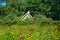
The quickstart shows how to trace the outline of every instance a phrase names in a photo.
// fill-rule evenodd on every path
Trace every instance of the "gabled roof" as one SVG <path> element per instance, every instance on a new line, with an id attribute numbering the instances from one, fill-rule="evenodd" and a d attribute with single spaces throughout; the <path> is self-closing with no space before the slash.
<path id="1" fill-rule="evenodd" d="M 28 11 L 24 16 L 23 14 L 22 20 L 29 18 L 32 18 L 31 14 L 30 16 L 30 11 Z"/>

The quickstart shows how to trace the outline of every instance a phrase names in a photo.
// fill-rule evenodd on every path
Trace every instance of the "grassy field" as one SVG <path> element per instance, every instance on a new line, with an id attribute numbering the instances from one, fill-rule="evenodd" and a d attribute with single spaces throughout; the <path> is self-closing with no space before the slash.
<path id="1" fill-rule="evenodd" d="M 57 29 L 57 26 L 55 25 L 45 26 L 41 26 L 43 27 L 36 25 L 18 25 L 20 26 L 16 25 L 10 25 L 12 26 L 3 25 L 5 26 L 0 26 L 0 40 L 60 40 L 60 33 Z"/>

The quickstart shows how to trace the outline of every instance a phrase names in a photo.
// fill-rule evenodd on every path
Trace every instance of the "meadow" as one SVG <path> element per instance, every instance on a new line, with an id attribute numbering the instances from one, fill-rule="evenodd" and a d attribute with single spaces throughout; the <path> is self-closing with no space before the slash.
<path id="1" fill-rule="evenodd" d="M 0 26 L 0 40 L 60 40 L 60 31 L 57 30 L 57 25 L 50 25 L 40 26 L 33 24 L 34 25 L 30 24 L 32 25 L 29 24 L 27 25 L 12 25 L 10 26 L 6 25 Z"/>

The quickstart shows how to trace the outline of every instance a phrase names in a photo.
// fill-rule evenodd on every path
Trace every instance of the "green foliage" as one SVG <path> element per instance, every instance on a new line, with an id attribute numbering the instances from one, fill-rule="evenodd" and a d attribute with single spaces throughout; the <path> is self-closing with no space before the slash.
<path id="1" fill-rule="evenodd" d="M 52 19 L 46 17 L 46 16 L 39 14 L 41 15 L 35 15 L 34 19 L 37 24 L 41 25 L 50 24 L 48 25 L 52 24 Z"/>
<path id="2" fill-rule="evenodd" d="M 32 16 L 35 16 L 36 14 L 37 16 L 39 15 L 40 16 L 39 14 L 42 14 L 49 18 L 45 18 L 44 16 L 41 17 L 41 20 L 43 20 L 45 22 L 46 20 L 51 20 L 51 19 L 49 19 L 50 18 L 54 19 L 54 20 L 60 20 L 60 5 L 59 5 L 60 3 L 59 3 L 59 0 L 18 0 L 16 1 L 16 0 L 14 0 L 12 1 L 12 0 L 7 0 L 7 6 L 5 7 L 0 6 L 0 24 L 15 24 L 22 20 L 20 20 L 20 16 L 24 15 L 27 11 L 30 10 Z M 39 20 L 36 21 L 41 22 L 39 21 L 40 19 L 37 17 Z M 27 23 L 30 24 L 28 23 L 30 21 L 28 20 L 28 22 Z M 37 14 L 38 14 L 38 15 Z M 45 18 L 45 19 L 44 18 Z M 41 23 L 40 24 L 41 24 Z"/>
<path id="3" fill-rule="evenodd" d="M 28 18 L 22 21 L 23 20 L 21 20 L 16 23 L 19 25 L 25 25 L 30 24 L 34 24 L 34 22 L 33 18 Z"/>
<path id="4" fill-rule="evenodd" d="M 31 19 L 27 19 L 23 21 L 24 23 L 29 24 L 33 24 L 34 23 L 33 18 L 29 18 Z"/>
<path id="5" fill-rule="evenodd" d="M 21 25 L 17 26 L 19 25 L 6 26 L 0 26 L 0 40 L 22 40 L 20 39 L 25 40 L 59 40 L 60 38 L 60 31 L 59 31 L 55 28 L 58 26 L 54 25 L 55 26 L 51 25 L 46 27 L 45 26 L 43 27 L 37 26 L 39 25 L 35 25 L 31 24 L 33 25 Z"/>

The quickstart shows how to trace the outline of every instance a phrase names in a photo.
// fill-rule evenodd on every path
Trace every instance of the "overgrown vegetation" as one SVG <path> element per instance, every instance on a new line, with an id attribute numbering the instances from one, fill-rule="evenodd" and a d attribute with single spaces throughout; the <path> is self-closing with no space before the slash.
<path id="1" fill-rule="evenodd" d="M 22 21 L 21 17 L 15 17 L 17 16 L 10 17 L 12 16 L 7 16 L 2 20 L 0 20 L 0 24 L 3 25 L 15 25 L 13 24 L 21 25 L 32 24 L 43 25 L 47 24 L 50 25 L 54 22 L 53 21 L 51 18 L 47 18 L 47 17 L 41 14 L 37 15 L 33 16 L 35 17 L 24 19 L 26 20 Z"/>
<path id="2" fill-rule="evenodd" d="M 59 5 L 60 3 L 59 3 L 59 0 L 24 0 L 23 2 L 22 0 L 18 0 L 16 1 L 16 0 L 13 0 L 13 1 L 12 0 L 6 0 L 7 4 L 6 6 L 0 6 L 0 24 L 15 24 L 20 21 L 21 16 L 24 15 L 29 10 L 31 13 L 32 16 L 35 17 L 35 14 L 36 16 L 41 15 L 41 14 L 46 16 L 46 19 L 44 19 L 45 17 L 43 15 L 42 18 L 41 18 L 44 22 L 45 20 L 50 20 L 53 19 L 53 20 L 60 20 L 60 5 Z M 39 18 L 39 20 L 38 20 L 40 23 L 41 21 L 39 21 L 41 19 Z M 51 19 L 49 19 L 50 17 Z M 37 21 L 37 18 L 36 21 Z M 37 17 L 38 18 L 38 17 Z M 48 18 L 48 19 L 47 18 Z"/>
<path id="3" fill-rule="evenodd" d="M 27 25 L 19 25 L 21 26 L 16 25 L 6 26 L 8 25 L 4 26 L 0 26 L 0 40 L 60 40 L 60 31 L 57 30 L 57 26 L 55 25 L 48 26 L 44 26 L 42 27 L 34 24 L 30 25 L 31 24 Z"/>

